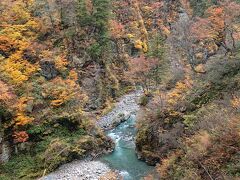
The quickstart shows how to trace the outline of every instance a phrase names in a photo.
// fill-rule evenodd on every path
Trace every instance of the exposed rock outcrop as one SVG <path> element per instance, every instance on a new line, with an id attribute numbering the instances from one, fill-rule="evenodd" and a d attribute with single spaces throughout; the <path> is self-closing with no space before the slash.
<path id="1" fill-rule="evenodd" d="M 45 77 L 45 78 L 49 80 L 55 78 L 58 74 L 58 72 L 55 66 L 55 62 L 49 59 L 44 59 L 40 61 L 41 73 L 41 75 Z"/>

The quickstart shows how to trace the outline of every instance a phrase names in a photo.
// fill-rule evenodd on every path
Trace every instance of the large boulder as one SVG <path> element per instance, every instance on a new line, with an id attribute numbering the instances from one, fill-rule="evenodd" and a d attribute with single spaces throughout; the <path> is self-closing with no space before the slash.
<path id="1" fill-rule="evenodd" d="M 52 60 L 48 59 L 44 59 L 40 61 L 41 73 L 41 75 L 45 77 L 45 78 L 49 80 L 55 78 L 58 74 L 58 72 L 55 66 L 55 62 Z"/>

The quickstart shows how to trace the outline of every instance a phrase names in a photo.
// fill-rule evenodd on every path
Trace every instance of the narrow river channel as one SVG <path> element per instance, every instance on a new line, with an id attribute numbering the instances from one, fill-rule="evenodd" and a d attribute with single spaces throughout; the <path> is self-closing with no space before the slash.
<path id="1" fill-rule="evenodd" d="M 145 162 L 138 160 L 137 156 L 135 152 L 135 138 L 136 130 L 135 126 L 136 122 L 136 117 L 135 115 L 131 115 L 131 117 L 126 121 L 122 123 L 114 129 L 107 132 L 107 135 L 113 139 L 115 141 L 116 145 L 114 152 L 110 154 L 103 156 L 100 160 L 105 163 L 106 163 L 112 168 L 120 171 L 121 176 L 123 176 L 124 180 L 138 180 L 149 172 L 153 169 L 153 166 L 148 166 Z"/>

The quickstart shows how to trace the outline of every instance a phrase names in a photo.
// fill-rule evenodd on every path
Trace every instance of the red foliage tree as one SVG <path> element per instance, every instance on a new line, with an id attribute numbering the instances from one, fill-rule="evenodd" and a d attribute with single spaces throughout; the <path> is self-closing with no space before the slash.
<path id="1" fill-rule="evenodd" d="M 151 85 L 151 78 L 150 71 L 157 66 L 158 62 L 157 59 L 148 59 L 144 56 L 142 55 L 139 57 L 130 59 L 129 62 L 129 70 L 126 74 L 126 77 L 131 80 L 132 80 L 143 87 L 144 91 L 148 91 Z"/>
<path id="2" fill-rule="evenodd" d="M 14 140 L 15 143 L 19 143 L 26 142 L 28 140 L 29 136 L 26 131 L 21 131 L 17 132 L 14 132 L 13 136 Z"/>

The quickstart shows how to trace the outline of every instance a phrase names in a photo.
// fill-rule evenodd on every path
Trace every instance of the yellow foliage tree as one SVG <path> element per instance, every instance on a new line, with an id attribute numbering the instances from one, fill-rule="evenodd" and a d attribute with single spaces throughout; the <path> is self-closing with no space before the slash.
<path id="1" fill-rule="evenodd" d="M 239 110 L 240 108 L 240 97 L 234 96 L 231 101 L 231 103 L 232 107 Z"/>
<path id="2" fill-rule="evenodd" d="M 67 68 L 66 67 L 68 64 L 68 62 L 64 55 L 60 55 L 62 56 L 57 56 L 55 60 L 55 65 L 57 69 L 61 72 L 61 71 L 65 71 Z"/>
<path id="3" fill-rule="evenodd" d="M 14 85 L 20 85 L 24 82 L 28 80 L 31 75 L 32 74 L 37 71 L 37 66 L 32 64 L 31 64 L 25 60 L 22 59 L 22 51 L 18 51 L 12 55 L 8 58 L 4 60 L 4 61 L 0 63 L 1 64 L 0 71 L 4 77 L 8 78 L 10 82 Z"/>
<path id="4" fill-rule="evenodd" d="M 29 78 L 38 68 L 36 64 L 34 65 L 30 63 L 26 60 L 23 57 L 24 50 L 30 46 L 32 40 L 36 39 L 36 32 L 39 27 L 37 20 L 31 16 L 30 11 L 27 6 L 31 5 L 31 2 L 25 3 L 22 1 L 14 1 L 7 4 L 5 0 L 1 3 L 6 7 L 3 9 L 2 16 L 0 19 L 2 21 L 0 25 L 0 42 L 4 42 L 7 44 L 1 44 L 0 48 L 3 52 L 3 58 L 0 63 L 0 75 L 9 81 L 13 85 L 20 85 L 24 82 L 28 80 Z"/>
<path id="5" fill-rule="evenodd" d="M 18 101 L 16 107 L 16 113 L 17 111 L 14 121 L 17 126 L 23 126 L 30 123 L 35 119 L 27 115 L 26 110 L 27 112 L 27 105 L 30 100 L 34 100 L 33 99 L 32 97 L 21 97 Z"/>
<path id="6" fill-rule="evenodd" d="M 175 105 L 180 100 L 184 98 L 184 94 L 186 94 L 187 90 L 189 90 L 191 87 L 192 86 L 192 82 L 189 76 L 187 76 L 186 75 L 185 80 L 177 82 L 175 88 L 167 94 L 167 101 L 169 104 L 170 105 Z"/>
<path id="7" fill-rule="evenodd" d="M 72 70 L 69 75 L 67 79 L 63 79 L 60 77 L 58 77 L 43 85 L 43 95 L 45 98 L 50 100 L 50 105 L 53 107 L 59 107 L 63 105 L 72 100 L 76 100 L 77 98 L 81 98 L 80 99 L 83 104 L 86 100 L 86 97 L 83 92 L 82 94 L 79 85 L 75 82 L 77 79 L 77 74 L 76 72 Z"/>

